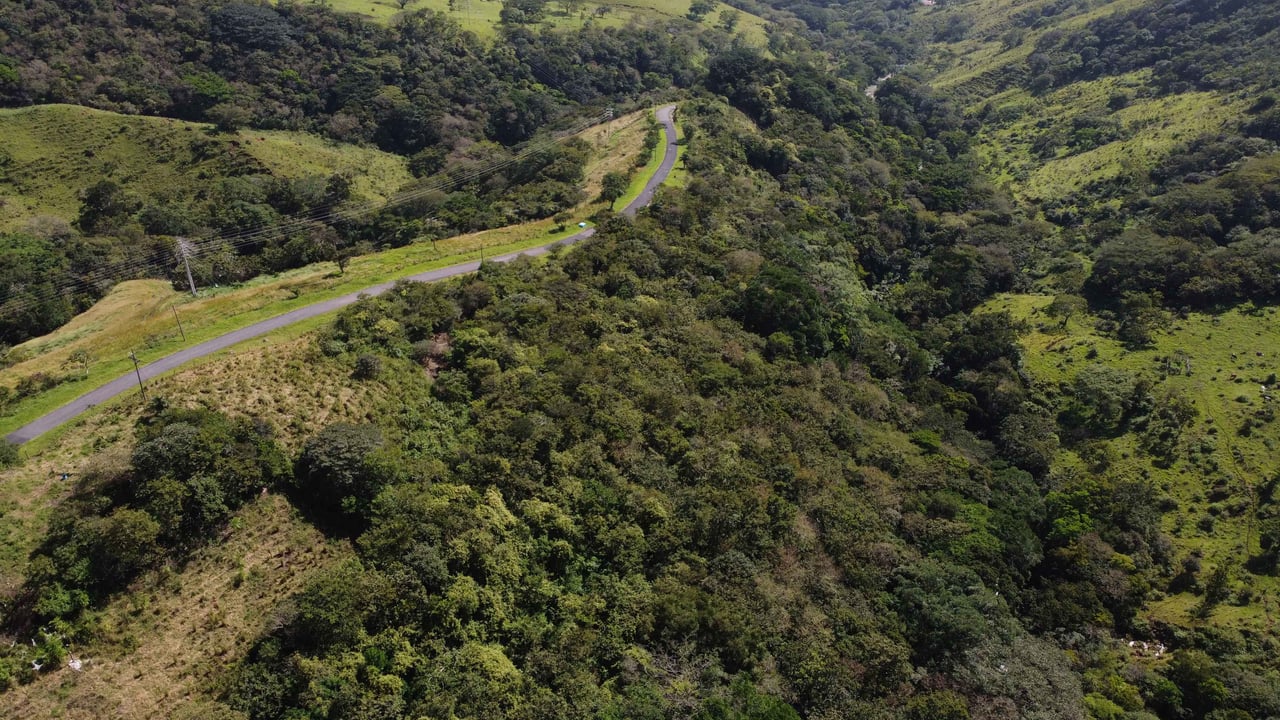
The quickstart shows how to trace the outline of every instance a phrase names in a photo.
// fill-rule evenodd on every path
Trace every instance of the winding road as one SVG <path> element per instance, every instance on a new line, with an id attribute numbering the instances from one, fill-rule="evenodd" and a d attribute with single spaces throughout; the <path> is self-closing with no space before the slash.
<path id="1" fill-rule="evenodd" d="M 361 296 L 378 295 L 390 289 L 400 280 L 431 282 L 475 272 L 479 269 L 480 261 L 471 261 L 374 285 L 361 290 L 303 307 L 233 331 L 170 354 L 140 368 L 142 380 L 152 379 L 192 361 L 303 320 L 322 315 L 355 303 Z M 14 431 L 6 437 L 11 443 L 22 444 L 70 420 L 86 410 L 129 391 L 137 382 L 135 373 L 126 373 Z M 666 141 L 663 159 L 658 169 L 646 184 L 640 194 L 620 212 L 631 217 L 650 203 L 658 186 L 665 182 L 674 166 L 677 157 L 676 134 L 673 119 L 675 104 L 656 109 L 656 118 L 663 125 Z M 589 228 L 572 236 L 538 246 L 489 258 L 485 262 L 506 262 L 521 256 L 537 257 L 546 254 L 556 247 L 570 245 L 592 236 L 595 228 Z"/>

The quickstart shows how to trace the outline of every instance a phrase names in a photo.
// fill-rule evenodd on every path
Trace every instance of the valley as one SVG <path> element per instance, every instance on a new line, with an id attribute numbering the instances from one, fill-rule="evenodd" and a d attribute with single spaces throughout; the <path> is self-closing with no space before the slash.
<path id="1" fill-rule="evenodd" d="M 1278 425 L 1280 219 L 1280 4 L 1133 0 L 915 0 L 578 3 L 526 0 L 282 3 L 122 0 L 108 7 L 29 2 L 0 20 L 0 428 L 17 442 L 0 442 L 0 639 L 0 713 L 6 717 L 324 718 L 822 720 L 1261 720 L 1280 716 Z"/>

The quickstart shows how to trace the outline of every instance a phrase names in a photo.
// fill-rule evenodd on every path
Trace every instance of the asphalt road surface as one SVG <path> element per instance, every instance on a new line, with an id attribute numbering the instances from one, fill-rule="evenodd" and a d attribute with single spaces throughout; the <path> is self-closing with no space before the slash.
<path id="1" fill-rule="evenodd" d="M 152 379 L 192 361 L 303 320 L 334 311 L 356 302 L 361 296 L 381 294 L 393 287 L 396 280 L 368 287 L 358 291 L 303 307 L 245 327 L 170 354 L 140 368 L 142 380 Z M 66 422 L 86 410 L 128 391 L 137 385 L 135 373 L 127 373 L 10 433 L 6 439 L 15 444 L 24 443 Z M 674 104 L 656 110 L 656 118 L 664 127 L 666 142 L 662 163 L 638 196 L 620 212 L 630 217 L 651 202 L 656 188 L 666 180 L 675 164 L 677 151 L 675 127 L 673 122 Z M 534 257 L 546 254 L 555 247 L 573 244 L 594 235 L 594 228 L 588 228 L 570 237 L 539 246 L 486 259 L 486 262 L 507 262 L 522 255 Z M 414 281 L 430 282 L 475 272 L 480 267 L 477 260 L 401 278 Z"/>

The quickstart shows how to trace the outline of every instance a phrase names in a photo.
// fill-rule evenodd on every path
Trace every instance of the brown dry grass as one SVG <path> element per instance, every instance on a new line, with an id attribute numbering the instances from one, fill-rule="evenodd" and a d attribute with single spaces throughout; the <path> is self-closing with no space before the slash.
<path id="1" fill-rule="evenodd" d="M 0 381 L 12 387 L 20 379 L 37 372 L 55 372 L 59 370 L 73 374 L 80 371 L 68 360 L 75 351 L 82 350 L 91 354 L 91 366 L 99 356 L 126 355 L 129 350 L 157 340 L 180 336 L 170 305 L 182 305 L 190 296 L 176 292 L 166 280 L 134 280 L 121 283 L 92 307 L 49 335 L 28 341 L 16 348 L 16 357 L 27 357 L 0 372 Z"/>
<path id="2" fill-rule="evenodd" d="M 607 172 L 621 172 L 628 175 L 635 167 L 635 163 L 649 125 L 650 111 L 645 110 L 622 116 L 610 122 L 590 129 L 582 134 L 583 139 L 589 142 L 596 151 L 596 159 L 588 166 L 584 188 L 588 204 L 594 203 L 601 191 L 601 180 Z"/>
<path id="3" fill-rule="evenodd" d="M 132 446 L 132 434 L 126 431 L 125 417 L 118 411 L 95 414 L 65 432 L 59 442 L 17 467 L 0 472 L 0 598 L 11 596 L 23 582 L 22 572 L 28 555 L 40 542 L 45 532 L 51 507 L 69 493 L 81 474 L 91 465 L 122 462 Z M 62 480 L 61 473 L 74 473 L 66 482 Z"/>
<path id="4" fill-rule="evenodd" d="M 271 624 L 273 608 L 284 598 L 298 591 L 315 569 L 351 556 L 348 545 L 325 540 L 315 529 L 298 518 L 285 498 L 268 494 L 245 507 L 220 543 L 199 554 L 185 569 L 163 578 L 149 578 L 141 584 L 155 589 L 137 591 L 110 604 L 103 614 L 106 641 L 92 648 L 72 649 L 85 664 L 80 674 L 66 669 L 40 675 L 36 681 L 0 695 L 0 718 L 143 719 L 167 717 L 184 704 L 200 699 L 223 672 L 243 657 L 253 643 Z"/>
<path id="5" fill-rule="evenodd" d="M 276 430 L 280 441 L 291 452 L 298 451 L 303 440 L 324 426 L 338 421 L 363 422 L 372 410 L 387 403 L 392 390 L 382 383 L 351 380 L 352 365 L 323 356 L 315 347 L 314 333 L 309 334 L 274 343 L 270 337 L 253 341 L 220 355 L 213 361 L 192 366 L 155 383 L 152 392 L 172 400 L 201 405 L 235 414 L 244 414 L 267 420 Z"/>
<path id="6" fill-rule="evenodd" d="M 268 495 L 246 505 L 223 536 L 182 569 L 143 578 L 132 593 L 115 598 L 103 611 L 102 639 L 72 651 L 88 663 L 80 674 L 63 669 L 0 695 L 0 718 L 165 718 L 183 703 L 201 699 L 225 671 L 239 660 L 268 625 L 273 608 L 300 588 L 312 571 L 351 555 L 349 545 L 328 541 L 297 515 L 283 497 Z M 209 406 L 233 414 L 251 414 L 273 423 L 291 454 L 319 427 L 339 420 L 362 421 L 395 391 L 380 383 L 351 381 L 349 364 L 316 353 L 313 333 L 246 344 L 151 384 L 151 393 L 178 403 Z M 54 472 L 81 472 L 92 464 L 127 462 L 133 443 L 132 427 L 141 409 L 135 396 L 110 402 L 77 420 L 23 466 L 0 473 L 0 540 L 0 593 L 10 595 L 20 586 L 25 559 L 44 534 L 52 505 L 71 490 Z"/>

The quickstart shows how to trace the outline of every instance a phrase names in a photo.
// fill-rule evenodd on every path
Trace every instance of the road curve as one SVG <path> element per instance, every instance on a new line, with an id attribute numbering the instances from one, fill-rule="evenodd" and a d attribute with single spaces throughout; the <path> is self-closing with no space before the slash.
<path id="1" fill-rule="evenodd" d="M 431 282 L 474 272 L 479 268 L 479 261 L 471 261 L 429 271 L 368 287 L 361 290 L 310 305 L 267 319 L 172 353 L 140 368 L 142 380 L 152 379 L 192 361 L 306 319 L 334 311 L 354 303 L 362 296 L 382 294 L 400 280 Z M 126 373 L 14 431 L 7 436 L 8 441 L 15 444 L 25 443 L 61 425 L 88 409 L 128 391 L 136 385 L 137 379 L 134 373 Z M 675 105 L 667 105 L 656 110 L 656 117 L 664 129 L 666 141 L 662 163 L 638 196 L 620 212 L 631 217 L 650 203 L 658 186 L 665 182 L 674 166 L 677 154 L 676 135 L 673 118 Z M 572 236 L 538 246 L 489 258 L 485 262 L 507 262 L 523 255 L 533 257 L 544 255 L 556 247 L 574 244 L 593 235 L 596 229 L 589 228 Z"/>

